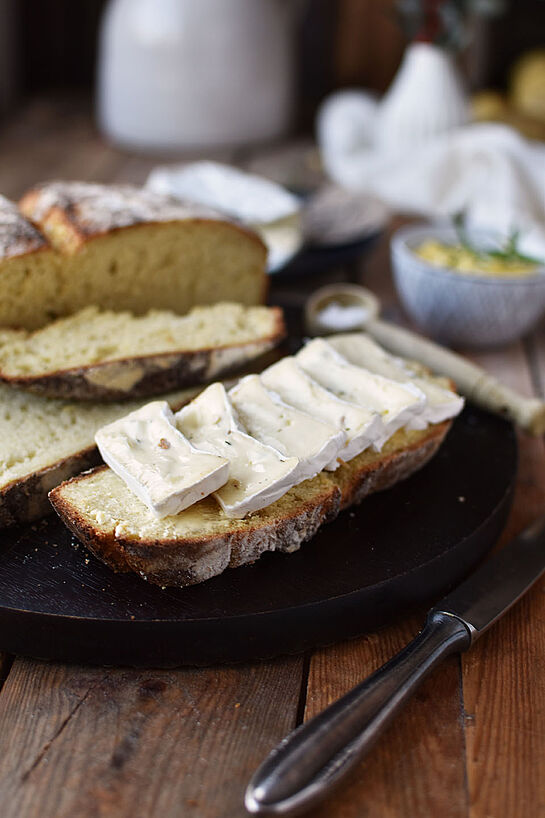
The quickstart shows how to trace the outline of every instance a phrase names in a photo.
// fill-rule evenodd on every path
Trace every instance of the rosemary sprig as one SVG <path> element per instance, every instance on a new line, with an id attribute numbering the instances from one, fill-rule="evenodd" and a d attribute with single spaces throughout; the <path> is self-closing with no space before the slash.
<path id="1" fill-rule="evenodd" d="M 458 239 L 462 247 L 479 258 L 484 258 L 489 257 L 512 262 L 518 261 L 523 263 L 539 265 L 543 263 L 542 260 L 526 255 L 518 250 L 518 245 L 520 238 L 520 230 L 514 229 L 508 237 L 503 247 L 499 248 L 481 249 L 475 246 L 471 241 L 467 232 L 466 225 L 466 215 L 463 210 L 453 215 L 453 224 L 455 228 Z"/>

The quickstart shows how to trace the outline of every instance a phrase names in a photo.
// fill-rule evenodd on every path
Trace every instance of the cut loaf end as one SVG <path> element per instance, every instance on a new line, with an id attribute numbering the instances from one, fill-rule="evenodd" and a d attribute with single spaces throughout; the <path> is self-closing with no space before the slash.
<path id="1" fill-rule="evenodd" d="M 45 300 L 41 281 L 30 282 L 31 303 L 25 307 L 22 302 L 13 305 L 10 317 L 0 314 L 0 323 L 31 328 L 42 326 L 52 317 L 71 314 L 89 305 L 95 305 L 103 309 L 129 310 L 136 314 L 146 313 L 150 309 L 164 309 L 183 314 L 197 304 L 209 304 L 229 300 L 248 305 L 264 302 L 267 286 L 266 263 L 267 249 L 257 234 L 201 206 L 186 204 L 136 187 L 96 185 L 73 182 L 56 182 L 30 190 L 19 203 L 20 211 L 43 232 L 56 252 L 56 263 L 50 265 L 47 281 L 55 296 Z M 34 310 L 31 322 L 16 321 L 17 309 Z M 37 291 L 32 295 L 33 283 Z"/>

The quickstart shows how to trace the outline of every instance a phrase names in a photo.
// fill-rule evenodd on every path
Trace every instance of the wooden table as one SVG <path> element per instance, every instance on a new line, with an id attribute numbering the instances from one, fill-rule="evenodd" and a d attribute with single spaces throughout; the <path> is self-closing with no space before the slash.
<path id="1" fill-rule="evenodd" d="M 188 816 L 233 818 L 246 814 L 241 803 L 245 784 L 258 763 L 285 733 L 326 706 L 391 656 L 414 635 L 422 619 L 415 617 L 407 623 L 302 656 L 289 656 L 260 664 L 177 670 L 108 669 L 62 665 L 0 655 L 0 818 L 173 818 Z M 451 658 L 430 678 L 342 791 L 312 813 L 315 818 L 534 818 L 545 815 L 545 584 L 541 583 L 467 654 Z M 34 182 L 53 177 L 142 182 L 156 160 L 120 152 L 103 143 L 92 130 L 88 115 L 38 102 L 21 113 L 0 136 L 0 191 L 14 198 Z M 524 341 L 502 350 L 472 357 L 525 394 L 543 394 L 545 378 L 545 335 L 542 328 Z M 520 465 L 516 498 L 504 538 L 507 540 L 545 509 L 545 454 L 542 441 L 520 435 Z M 363 281 L 380 294 L 391 317 L 402 317 L 391 287 L 385 239 L 360 270 Z M 305 293 L 299 283 L 273 288 L 273 298 L 288 304 L 302 303 Z M 306 280 L 306 290 L 316 285 Z"/>

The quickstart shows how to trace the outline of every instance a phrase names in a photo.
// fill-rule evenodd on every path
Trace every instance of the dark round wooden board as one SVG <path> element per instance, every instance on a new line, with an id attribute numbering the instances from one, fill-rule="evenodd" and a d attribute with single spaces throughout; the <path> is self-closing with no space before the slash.
<path id="1" fill-rule="evenodd" d="M 168 666 L 249 660 L 302 650 L 357 635 L 376 628 L 418 604 L 436 599 L 459 581 L 480 560 L 499 535 L 509 508 L 516 468 L 516 440 L 512 427 L 505 421 L 469 406 L 457 420 L 437 456 L 419 474 L 385 492 L 366 498 L 359 507 L 344 512 L 294 555 L 267 554 L 254 565 L 231 570 L 205 583 L 181 590 L 156 588 L 134 575 L 116 575 L 84 550 L 55 516 L 25 529 L 6 529 L 0 534 L 0 650 L 33 657 L 98 664 Z"/>
<path id="2" fill-rule="evenodd" d="M 277 279 L 292 279 L 297 276 L 318 275 L 333 269 L 352 265 L 371 250 L 382 233 L 381 229 L 375 229 L 360 236 L 349 242 L 329 245 L 306 245 L 284 266 L 274 270 L 269 273 Z"/>

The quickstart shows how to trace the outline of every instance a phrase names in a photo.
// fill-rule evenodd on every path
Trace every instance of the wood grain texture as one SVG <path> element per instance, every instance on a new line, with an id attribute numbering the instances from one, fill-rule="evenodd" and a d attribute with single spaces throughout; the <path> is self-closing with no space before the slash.
<path id="1" fill-rule="evenodd" d="M 474 818 L 513 818 L 545 815 L 545 688 L 543 681 L 545 666 L 545 600 L 543 582 L 468 653 L 449 661 L 424 683 L 419 693 L 365 762 L 355 771 L 347 787 L 332 797 L 316 815 L 320 818 L 375 815 L 392 818 L 453 815 Z M 305 719 L 312 716 L 385 661 L 408 640 L 416 628 L 411 631 L 396 627 L 370 637 L 317 653 L 311 662 Z M 514 507 L 502 542 L 506 542 L 545 509 L 545 456 L 542 442 L 520 434 L 521 456 Z M 469 356 L 522 393 L 532 395 L 534 386 L 545 384 L 545 335 L 541 331 L 526 345 L 531 354 L 529 362 L 522 345 Z M 384 237 L 365 267 L 362 283 L 373 288 L 382 299 L 384 313 L 389 319 L 409 323 L 399 307 L 388 270 L 388 236 Z M 459 662 L 463 669 L 463 685 L 458 672 Z"/>
<path id="2" fill-rule="evenodd" d="M 243 816 L 242 798 L 245 782 L 272 745 L 294 726 L 301 679 L 301 658 L 292 658 L 255 666 L 179 671 L 149 671 L 90 669 L 17 660 L 0 696 L 0 798 L 2 818 L 148 818 L 157 814 L 167 818 L 191 815 L 207 818 Z"/>
<path id="3" fill-rule="evenodd" d="M 467 751 L 467 770 L 470 801 L 470 818 L 538 818 L 545 814 L 545 583 L 541 581 L 487 634 L 462 659 L 465 731 Z M 545 510 L 545 452 L 542 441 L 519 434 L 520 453 L 519 474 L 513 509 L 501 542 L 507 542 Z M 516 344 L 506 350 L 472 355 L 473 359 L 514 388 L 530 396 L 535 388 L 522 344 Z M 543 350 L 543 334 L 534 340 Z"/>
<path id="4" fill-rule="evenodd" d="M 241 799 L 246 780 L 271 747 L 294 726 L 304 671 L 301 658 L 230 668 L 178 671 L 101 670 L 40 663 L 0 656 L 0 815 L 5 818 L 115 818 L 244 816 Z M 462 659 L 451 658 L 424 685 L 369 758 L 355 772 L 347 786 L 311 815 L 320 818 L 540 818 L 545 815 L 545 587 L 537 587 Z M 93 132 L 89 115 L 76 107 L 39 102 L 31 104 L 0 136 L 0 191 L 15 198 L 34 182 L 53 177 L 142 182 L 160 157 L 141 157 L 116 151 Z M 311 659 L 305 718 L 312 716 L 387 659 L 413 636 L 421 622 L 418 616 L 404 625 L 317 652 Z M 525 392 L 545 388 L 545 337 L 542 328 L 526 344 L 477 356 L 482 364 Z M 545 508 L 545 455 L 542 442 L 521 436 L 521 461 L 515 502 L 506 537 L 516 533 Z M 387 234 L 362 268 L 361 281 L 381 296 L 386 318 L 406 321 L 396 299 L 388 269 L 388 238 Z M 290 305 L 300 306 L 315 280 L 285 285 Z M 337 61 L 345 76 L 358 69 L 358 55 L 352 50 Z M 346 0 L 356 15 L 358 3 Z"/>
<path id="5" fill-rule="evenodd" d="M 461 717 L 459 657 L 450 657 L 421 687 L 375 748 L 353 773 L 346 786 L 333 795 L 315 814 L 316 818 L 361 818 L 375 816 L 382 818 L 404 818 L 411 815 L 420 818 L 459 818 L 467 815 L 464 758 L 464 740 Z M 407 624 L 388 628 L 358 640 L 341 644 L 316 653 L 311 660 L 305 715 L 305 720 L 313 716 L 372 672 L 403 647 L 416 633 L 422 621 L 415 617 Z"/>

